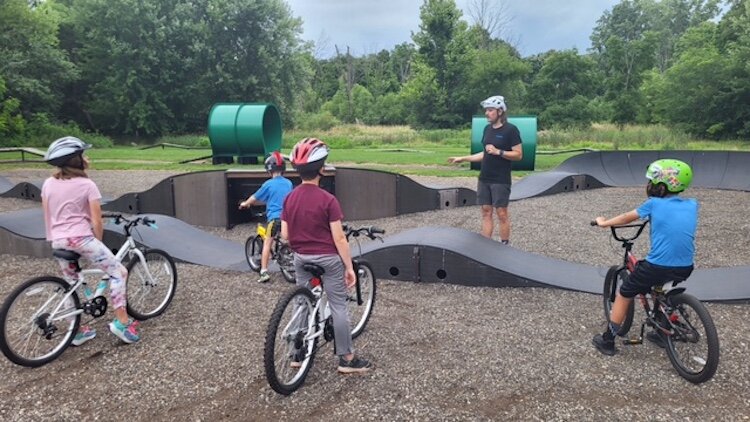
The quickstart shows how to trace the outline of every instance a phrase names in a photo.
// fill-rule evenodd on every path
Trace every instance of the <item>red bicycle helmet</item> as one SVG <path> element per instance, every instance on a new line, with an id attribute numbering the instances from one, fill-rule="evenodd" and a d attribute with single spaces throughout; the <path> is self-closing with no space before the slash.
<path id="1" fill-rule="evenodd" d="M 290 155 L 291 164 L 299 171 L 318 170 L 322 168 L 329 153 L 329 148 L 324 142 L 316 138 L 305 138 L 297 143 L 293 148 Z"/>
<path id="2" fill-rule="evenodd" d="M 265 169 L 269 172 L 280 172 L 282 173 L 286 171 L 286 165 L 283 157 L 279 151 L 274 151 L 265 159 Z"/>

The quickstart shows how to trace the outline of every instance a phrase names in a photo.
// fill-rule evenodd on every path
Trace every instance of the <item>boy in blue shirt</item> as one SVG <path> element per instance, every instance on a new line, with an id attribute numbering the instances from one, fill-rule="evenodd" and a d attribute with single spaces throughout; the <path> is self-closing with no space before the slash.
<path id="1" fill-rule="evenodd" d="M 272 177 L 262 184 L 260 188 L 247 199 L 239 204 L 239 209 L 245 209 L 262 202 L 266 204 L 266 214 L 268 226 L 266 231 L 267 235 L 264 241 L 261 257 L 261 266 L 259 282 L 264 283 L 271 279 L 267 269 L 274 235 L 280 230 L 280 218 L 285 197 L 292 191 L 292 182 L 283 176 L 286 168 L 284 158 L 278 151 L 274 151 L 265 161 L 265 167 Z"/>
<path id="2" fill-rule="evenodd" d="M 633 272 L 623 283 L 615 299 L 610 316 L 610 325 L 604 333 L 595 336 L 592 341 L 596 348 L 603 354 L 614 355 L 616 351 L 614 340 L 626 315 L 628 309 L 636 295 L 650 292 L 652 287 L 671 281 L 681 281 L 687 279 L 692 272 L 695 248 L 694 241 L 697 226 L 698 204 L 695 199 L 678 197 L 691 183 L 693 174 L 689 165 L 681 161 L 672 159 L 661 159 L 649 164 L 645 178 L 649 179 L 647 186 L 648 199 L 636 209 L 613 218 L 596 217 L 596 223 L 601 227 L 607 227 L 627 224 L 639 219 L 650 219 L 650 251 L 644 260 L 639 261 Z M 651 332 L 645 337 L 663 348 L 664 340 L 657 332 Z"/>

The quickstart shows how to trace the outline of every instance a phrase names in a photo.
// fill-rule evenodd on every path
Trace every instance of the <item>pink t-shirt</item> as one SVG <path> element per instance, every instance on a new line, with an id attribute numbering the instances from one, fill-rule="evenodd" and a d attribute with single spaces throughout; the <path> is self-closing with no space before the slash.
<path id="1" fill-rule="evenodd" d="M 100 201 L 101 195 L 95 183 L 86 177 L 76 177 L 64 180 L 50 177 L 43 184 L 41 195 L 46 204 L 45 222 L 46 226 L 46 238 L 50 241 L 69 238 L 94 235 L 91 225 L 90 201 Z"/>

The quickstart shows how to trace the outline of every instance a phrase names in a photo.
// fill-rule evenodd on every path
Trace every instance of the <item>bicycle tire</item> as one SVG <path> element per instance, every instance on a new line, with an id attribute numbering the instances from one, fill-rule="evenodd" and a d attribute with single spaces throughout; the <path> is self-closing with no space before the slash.
<path id="1" fill-rule="evenodd" d="M 279 247 L 278 252 L 276 259 L 285 280 L 290 283 L 296 283 L 296 273 L 293 260 L 293 252 L 288 245 L 284 244 Z"/>
<path id="2" fill-rule="evenodd" d="M 623 275 L 627 275 L 626 270 L 618 266 L 611 266 L 608 270 L 605 276 L 603 292 L 603 305 L 605 318 L 608 324 L 610 323 L 610 315 L 616 296 L 618 290 L 622 283 Z M 617 334 L 619 336 L 626 336 L 632 326 L 634 315 L 634 303 L 631 301 L 626 312 L 625 318 L 620 325 L 620 328 Z"/>
<path id="3" fill-rule="evenodd" d="M 671 363 L 681 377 L 692 383 L 697 384 L 710 380 L 715 374 L 718 367 L 720 356 L 720 349 L 718 335 L 713 321 L 707 309 L 698 299 L 689 294 L 682 293 L 669 297 L 668 302 L 672 311 L 666 315 L 670 318 L 673 334 L 667 336 L 667 345 L 666 350 Z M 703 329 L 696 326 L 700 323 Z"/>
<path id="4" fill-rule="evenodd" d="M 176 290 L 178 278 L 175 264 L 173 258 L 165 251 L 158 249 L 148 249 L 143 252 L 148 272 L 147 274 L 140 259 L 134 257 L 127 265 L 128 275 L 126 283 L 127 289 L 127 300 L 126 305 L 127 313 L 137 320 L 142 321 L 161 315 L 167 309 L 174 297 Z M 152 277 L 148 277 L 149 272 Z"/>
<path id="5" fill-rule="evenodd" d="M 308 288 L 300 286 L 292 289 L 283 295 L 278 301 L 271 316 L 267 329 L 264 350 L 264 367 L 267 380 L 272 389 L 281 395 L 288 395 L 300 388 L 312 366 L 317 348 L 318 337 L 305 340 L 305 336 L 310 326 L 310 318 L 313 318 L 313 327 L 317 327 L 317 315 L 312 315 L 316 300 L 313 294 Z M 299 363 L 298 367 L 294 366 L 295 361 Z"/>
<path id="6" fill-rule="evenodd" d="M 350 291 L 347 300 L 347 304 L 350 322 L 352 339 L 358 337 L 364 330 L 369 320 L 373 310 L 376 296 L 376 279 L 370 265 L 363 261 L 355 262 L 355 272 L 360 291 L 360 295 L 362 303 L 360 304 L 357 299 L 356 287 Z"/>
<path id="7" fill-rule="evenodd" d="M 245 254 L 246 260 L 251 270 L 255 272 L 259 273 L 261 268 L 261 260 L 263 244 L 263 239 L 258 235 L 248 238 L 245 243 Z"/>
<path id="8" fill-rule="evenodd" d="M 16 364 L 27 367 L 40 367 L 58 358 L 71 343 L 80 325 L 81 313 L 55 322 L 48 321 L 49 314 L 61 301 L 49 299 L 56 295 L 62 299 L 72 286 L 64 280 L 54 276 L 42 276 L 28 280 L 13 290 L 6 299 L 0 309 L 0 349 L 9 360 Z M 66 299 L 71 302 L 60 308 L 60 314 L 80 309 L 80 301 L 75 291 Z M 45 324 L 48 330 L 46 334 L 41 324 Z M 48 318 L 39 318 L 44 314 Z"/>

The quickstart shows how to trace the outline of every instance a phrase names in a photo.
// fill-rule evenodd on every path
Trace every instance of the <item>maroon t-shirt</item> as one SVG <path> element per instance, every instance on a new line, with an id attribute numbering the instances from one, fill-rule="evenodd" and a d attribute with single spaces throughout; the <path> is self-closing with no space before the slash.
<path id="1" fill-rule="evenodd" d="M 287 223 L 289 242 L 293 251 L 300 254 L 322 255 L 327 254 L 338 254 L 330 228 L 330 222 L 338 221 L 343 219 L 343 213 L 337 199 L 331 194 L 318 186 L 310 184 L 301 184 L 292 190 L 290 194 L 285 198 L 282 212 L 281 219 Z"/>

